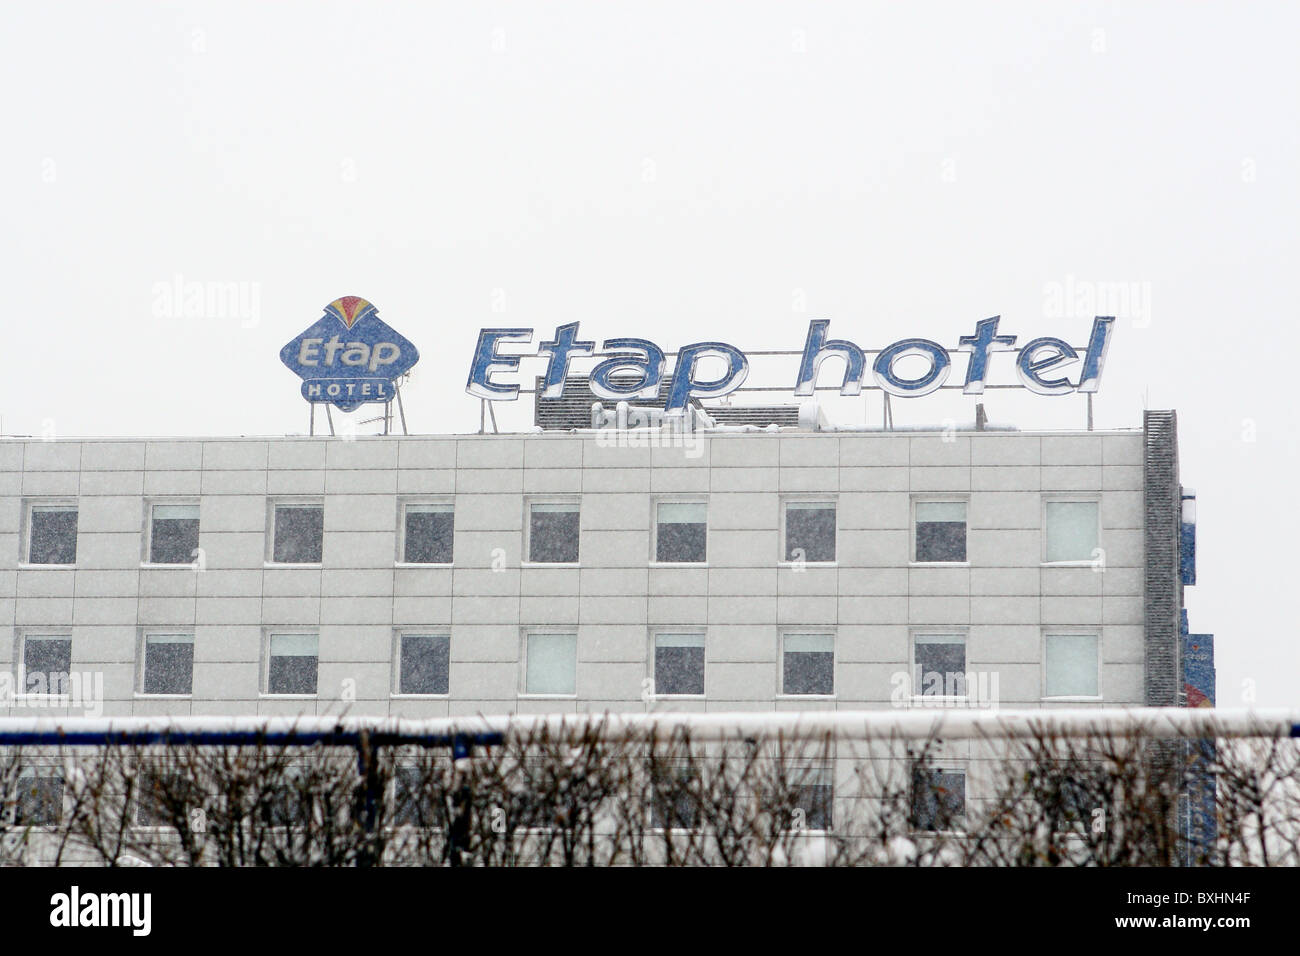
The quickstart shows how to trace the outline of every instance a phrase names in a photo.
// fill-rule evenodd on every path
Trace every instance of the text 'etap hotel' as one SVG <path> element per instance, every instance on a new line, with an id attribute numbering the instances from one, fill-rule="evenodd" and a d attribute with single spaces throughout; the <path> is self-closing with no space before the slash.
<path id="1" fill-rule="evenodd" d="M 363 299 L 344 297 L 282 351 L 313 407 L 324 405 L 330 433 L 335 413 L 382 401 L 384 434 L 205 439 L 2 440 L 0 447 L 0 650 L 4 714 L 370 714 L 414 716 L 616 710 L 803 710 L 938 706 L 1181 705 L 1213 702 L 1211 639 L 1187 634 L 1181 589 L 1194 581 L 1194 509 L 1180 481 L 1174 413 L 1150 410 L 1131 430 L 1021 431 L 983 419 L 929 429 L 893 427 L 888 403 L 947 388 L 978 397 L 986 388 L 1016 387 L 1049 396 L 1097 392 L 1113 324 L 1098 318 L 1085 347 L 1045 337 L 1022 344 L 986 319 L 952 349 L 917 338 L 872 351 L 829 336 L 825 320 L 810 323 L 787 404 L 743 404 L 749 356 L 724 342 L 700 342 L 667 354 L 647 339 L 580 340 L 577 322 L 541 342 L 531 329 L 485 329 L 472 359 L 467 390 L 484 404 L 482 434 L 396 435 L 401 380 L 419 356 Z M 827 389 L 843 395 L 880 392 L 880 422 L 836 426 L 814 400 Z M 494 431 L 497 403 L 532 395 L 534 421 L 526 431 Z M 901 378 L 905 357 L 927 371 Z"/>

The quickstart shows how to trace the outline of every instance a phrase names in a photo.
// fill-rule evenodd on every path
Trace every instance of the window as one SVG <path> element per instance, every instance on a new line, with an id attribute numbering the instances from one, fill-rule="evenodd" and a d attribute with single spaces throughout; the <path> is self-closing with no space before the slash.
<path id="1" fill-rule="evenodd" d="M 784 516 L 785 541 L 784 560 L 789 561 L 820 562 L 834 562 L 836 558 L 836 507 L 834 502 L 790 501 L 785 503 Z"/>
<path id="2" fill-rule="evenodd" d="M 315 792 L 319 784 L 312 780 L 309 773 L 298 768 L 283 768 L 274 780 L 265 787 L 262 798 L 256 807 L 256 815 L 263 826 L 275 828 L 306 828 L 317 822 Z"/>
<path id="3" fill-rule="evenodd" d="M 1045 638 L 1045 697 L 1099 697 L 1099 640 L 1097 634 L 1047 634 Z"/>
<path id="4" fill-rule="evenodd" d="M 64 781 L 60 776 L 48 775 L 44 776 L 26 775 L 17 780 L 17 791 L 14 812 L 14 822 L 16 826 L 31 826 L 36 827 L 57 826 L 62 819 Z"/>
<path id="5" fill-rule="evenodd" d="M 322 562 L 323 508 L 320 504 L 287 503 L 274 505 L 272 561 L 276 563 L 306 563 L 317 564 Z"/>
<path id="6" fill-rule="evenodd" d="M 707 527 L 707 504 L 703 502 L 658 502 L 656 506 L 656 561 L 668 563 L 702 563 L 706 561 Z"/>
<path id="7" fill-rule="evenodd" d="M 965 808 L 965 772 L 961 770 L 950 770 L 917 767 L 913 770 L 911 800 L 914 829 L 924 831 L 956 831 L 964 828 Z"/>
<path id="8" fill-rule="evenodd" d="M 550 695 L 574 695 L 576 686 L 576 649 L 577 639 L 575 634 L 545 633 L 534 633 L 527 636 L 525 692 L 529 694 Z"/>
<path id="9" fill-rule="evenodd" d="M 915 561 L 920 562 L 965 562 L 967 558 L 967 522 L 965 501 L 916 501 L 915 506 Z"/>
<path id="10" fill-rule="evenodd" d="M 967 695 L 966 668 L 966 640 L 963 634 L 925 634 L 914 637 L 914 694 L 924 697 L 962 697 Z"/>
<path id="11" fill-rule="evenodd" d="M 441 790 L 442 786 L 436 773 L 431 774 L 420 766 L 397 766 L 394 775 L 393 825 L 423 828 L 437 828 L 439 821 L 438 807 L 433 794 Z"/>
<path id="12" fill-rule="evenodd" d="M 1093 811 L 1106 802 L 1113 785 L 1105 770 L 1082 765 L 1076 760 L 1062 760 L 1054 766 L 1039 764 L 1031 773 L 1034 800 L 1038 805 L 1033 811 L 1050 822 L 1053 833 L 1072 833 L 1086 832 L 1093 818 Z"/>
<path id="13" fill-rule="evenodd" d="M 435 564 L 451 564 L 453 560 L 454 509 L 451 503 L 416 504 L 412 503 L 404 505 L 403 518 L 403 544 L 402 561 L 408 563 Z"/>
<path id="14" fill-rule="evenodd" d="M 27 635 L 23 642 L 22 669 L 22 688 L 25 693 L 39 695 L 59 695 L 68 693 L 71 664 L 71 637 L 67 635 Z"/>
<path id="15" fill-rule="evenodd" d="M 192 693 L 194 646 L 193 634 L 146 634 L 145 638 L 142 692 L 148 694 L 187 695 Z"/>
<path id="16" fill-rule="evenodd" d="M 793 785 L 794 805 L 800 829 L 817 830 L 829 830 L 832 824 L 833 782 L 832 769 L 828 766 L 823 765 L 798 769 L 793 772 L 791 779 Z"/>
<path id="17" fill-rule="evenodd" d="M 1045 557 L 1046 562 L 1092 562 L 1095 558 L 1094 552 L 1099 546 L 1099 502 L 1093 501 L 1047 500 L 1045 504 L 1045 524 L 1046 528 Z"/>
<path id="18" fill-rule="evenodd" d="M 529 526 L 529 561 L 540 563 L 576 563 L 579 559 L 579 503 L 531 503 Z"/>
<path id="19" fill-rule="evenodd" d="M 828 696 L 834 694 L 834 639 L 832 634 L 787 634 L 783 636 L 782 690 L 785 695 L 817 695 Z"/>
<path id="20" fill-rule="evenodd" d="M 270 636 L 267 681 L 267 693 L 274 694 L 314 695 L 317 691 L 318 653 L 318 637 L 314 634 L 275 634 Z"/>
<path id="21" fill-rule="evenodd" d="M 154 564 L 188 564 L 192 562 L 199 546 L 199 506 L 195 504 L 153 504 L 150 508 L 150 521 L 148 562 Z"/>
<path id="22" fill-rule="evenodd" d="M 699 785 L 696 771 L 688 764 L 658 765 L 651 767 L 651 827 L 655 829 L 694 829 L 698 828 L 699 814 L 698 800 L 694 797 Z"/>
<path id="23" fill-rule="evenodd" d="M 140 768 L 135 806 L 135 824 L 139 827 L 157 828 L 172 827 L 178 817 L 185 819 L 189 816 L 188 807 L 203 800 L 194 791 L 195 787 L 180 774 L 169 772 L 163 765 Z"/>
<path id="24" fill-rule="evenodd" d="M 400 639 L 398 694 L 446 695 L 449 691 L 449 635 L 401 634 Z"/>
<path id="25" fill-rule="evenodd" d="M 704 634 L 657 634 L 655 638 L 654 659 L 654 695 L 704 695 L 705 640 Z"/>
<path id="26" fill-rule="evenodd" d="M 524 831 L 569 831 L 591 819 L 590 791 L 582 787 L 558 786 L 557 771 L 552 761 L 544 757 L 525 757 L 517 764 L 519 773 L 516 785 L 507 798 L 504 817 L 505 832 Z"/>
<path id="27" fill-rule="evenodd" d="M 44 565 L 68 565 L 76 563 L 78 511 L 76 504 L 33 504 L 30 508 L 28 518 L 28 563 Z"/>

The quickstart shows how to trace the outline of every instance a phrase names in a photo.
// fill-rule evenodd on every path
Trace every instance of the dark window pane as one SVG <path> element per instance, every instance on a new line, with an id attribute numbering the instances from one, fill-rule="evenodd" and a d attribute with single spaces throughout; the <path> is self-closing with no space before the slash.
<path id="1" fill-rule="evenodd" d="M 259 805 L 264 825 L 275 827 L 302 827 L 311 825 L 313 821 L 313 808 L 310 796 L 306 789 L 306 782 L 293 773 L 289 773 L 286 778 L 273 784 L 267 788 Z"/>
<path id="2" fill-rule="evenodd" d="M 273 561 L 281 563 L 322 563 L 323 510 L 320 506 L 280 506 L 275 509 Z"/>
<path id="3" fill-rule="evenodd" d="M 24 656 L 25 692 L 37 694 L 67 694 L 71 660 L 71 638 L 49 638 L 29 637 L 24 642 Z"/>
<path id="4" fill-rule="evenodd" d="M 558 563 L 576 563 L 579 559 L 579 514 L 578 510 L 566 511 L 539 510 L 535 505 L 530 514 L 529 560 L 533 562 Z"/>
<path id="5" fill-rule="evenodd" d="M 146 657 L 143 692 L 153 694 L 192 694 L 193 658 L 193 640 L 167 640 L 147 639 L 145 653 Z"/>
<path id="6" fill-rule="evenodd" d="M 30 516 L 30 531 L 29 564 L 75 564 L 78 514 L 75 508 L 52 510 L 39 507 L 32 509 Z"/>
<path id="7" fill-rule="evenodd" d="M 784 657 L 783 687 L 786 694 L 797 695 L 833 695 L 834 652 L 822 652 L 786 651 Z"/>
<path id="8" fill-rule="evenodd" d="M 706 547 L 707 535 L 705 523 L 667 523 L 661 522 L 657 525 L 656 560 L 662 562 L 704 562 L 706 558 Z"/>
<path id="9" fill-rule="evenodd" d="M 832 821 L 833 788 L 830 784 L 814 783 L 795 786 L 795 806 L 803 811 L 804 828 L 816 830 L 830 830 Z"/>
<path id="10" fill-rule="evenodd" d="M 404 560 L 409 563 L 453 563 L 454 513 L 450 511 L 421 511 L 408 508 L 405 515 L 405 533 Z"/>
<path id="11" fill-rule="evenodd" d="M 915 829 L 928 831 L 959 830 L 964 826 L 965 802 L 965 776 L 963 772 L 918 769 L 913 772 L 912 785 L 912 803 L 913 825 Z"/>
<path id="12" fill-rule="evenodd" d="M 918 521 L 916 527 L 916 562 L 962 562 L 967 560 L 966 541 L 966 521 Z"/>
<path id="13" fill-rule="evenodd" d="M 189 789 L 180 777 L 160 771 L 142 773 L 138 782 L 139 786 L 136 805 L 136 825 L 143 827 L 169 827 L 174 825 L 176 814 L 186 814 L 181 805 Z"/>
<path id="14" fill-rule="evenodd" d="M 274 694 L 315 694 L 317 690 L 317 656 L 272 656 L 269 663 L 268 682 L 268 692 Z"/>
<path id="15" fill-rule="evenodd" d="M 449 638 L 445 636 L 404 635 L 401 640 L 399 692 L 405 694 L 447 694 L 449 681 Z"/>
<path id="16" fill-rule="evenodd" d="M 836 556 L 836 512 L 833 506 L 811 508 L 788 506 L 786 510 L 786 560 L 792 561 L 801 559 L 811 562 L 825 562 L 834 561 Z"/>
<path id="17" fill-rule="evenodd" d="M 657 829 L 695 829 L 698 825 L 698 804 L 691 791 L 695 777 L 689 769 L 670 770 L 665 768 L 656 768 L 652 779 L 651 826 Z"/>
<path id="18" fill-rule="evenodd" d="M 704 693 L 704 669 L 705 655 L 703 646 L 657 646 L 655 654 L 654 692 L 661 695 L 684 694 L 700 695 Z"/>
<path id="19" fill-rule="evenodd" d="M 54 826 L 60 823 L 62 815 L 63 789 L 63 780 L 59 777 L 22 777 L 17 784 L 18 790 L 15 811 L 15 825 L 20 826 Z"/>
<path id="20" fill-rule="evenodd" d="M 1049 797 L 1046 809 L 1049 814 L 1054 810 L 1061 821 L 1071 823 L 1088 822 L 1091 818 L 1092 810 L 1102 802 L 1096 794 L 1105 792 L 1106 788 L 1104 782 L 1099 788 L 1090 780 L 1082 780 L 1063 775 L 1056 778 L 1059 785 L 1056 801 L 1050 801 L 1050 794 L 1043 794 Z"/>
<path id="21" fill-rule="evenodd" d="M 395 773 L 394 816 L 394 824 L 398 826 L 411 826 L 425 828 L 437 827 L 439 820 L 433 795 L 430 791 L 431 780 L 420 767 L 398 767 Z"/>
<path id="22" fill-rule="evenodd" d="M 194 559 L 199 540 L 199 520 L 195 518 L 159 518 L 155 517 L 152 522 L 149 562 L 161 564 L 188 564 Z"/>
<path id="23" fill-rule="evenodd" d="M 939 643 L 927 642 L 923 639 L 917 639 L 915 646 L 915 693 L 919 696 L 966 696 L 966 675 L 965 642 Z"/>
<path id="24" fill-rule="evenodd" d="M 577 821 L 583 820 L 590 807 L 588 792 L 585 787 L 571 787 L 560 781 L 569 779 L 567 771 L 548 759 L 526 759 L 521 767 L 523 778 L 508 798 L 510 804 L 505 808 L 507 832 L 520 828 L 540 828 L 569 831 Z"/>

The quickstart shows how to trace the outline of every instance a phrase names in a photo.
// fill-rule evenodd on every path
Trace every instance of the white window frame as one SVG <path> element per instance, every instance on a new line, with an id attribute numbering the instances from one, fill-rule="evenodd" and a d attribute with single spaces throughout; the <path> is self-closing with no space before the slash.
<path id="1" fill-rule="evenodd" d="M 961 637 L 964 650 L 965 666 L 963 670 L 963 679 L 971 673 L 970 664 L 970 632 L 967 626 L 937 626 L 933 627 L 914 627 L 910 630 L 908 666 L 909 676 L 909 699 L 914 702 L 925 702 L 934 707 L 936 702 L 942 704 L 950 702 L 965 702 L 971 699 L 969 684 L 966 688 L 966 693 L 961 695 L 943 694 L 929 695 L 916 692 L 917 684 L 917 666 L 915 650 L 918 638 L 933 637 Z M 948 685 L 945 681 L 945 692 Z"/>
<path id="2" fill-rule="evenodd" d="M 71 675 L 74 669 L 71 654 L 73 635 L 71 628 L 44 627 L 29 628 L 25 627 L 17 629 L 15 637 L 14 671 L 17 682 L 14 696 L 15 700 L 39 701 L 45 706 L 72 706 L 72 693 L 57 694 L 29 692 L 26 688 L 26 678 L 25 645 L 29 638 L 66 638 L 70 643 L 69 686 L 71 685 Z"/>
<path id="3" fill-rule="evenodd" d="M 1104 700 L 1103 672 L 1103 637 L 1101 629 L 1093 627 L 1052 627 L 1043 630 L 1040 639 L 1040 699 L 1045 702 L 1099 702 Z M 1096 684 L 1098 692 L 1096 695 L 1069 695 L 1047 696 L 1048 665 L 1047 648 L 1049 637 L 1093 637 L 1096 641 Z"/>
<path id="4" fill-rule="evenodd" d="M 141 559 L 141 568 L 177 569 L 194 570 L 196 566 L 197 556 L 191 554 L 191 560 L 183 563 L 155 563 L 151 561 L 153 524 L 153 509 L 157 506 L 192 506 L 200 509 L 200 536 L 202 533 L 201 502 L 198 497 L 179 497 L 175 498 L 159 497 L 149 497 L 144 500 L 144 518 L 143 549 Z"/>
<path id="5" fill-rule="evenodd" d="M 148 638 L 152 637 L 167 636 L 187 636 L 192 649 L 196 648 L 196 631 L 179 628 L 150 627 L 141 629 L 139 633 L 137 655 L 138 665 L 134 693 L 135 697 L 146 699 L 173 700 L 188 700 L 193 698 L 193 681 L 194 659 L 191 664 L 191 691 L 187 694 L 168 694 L 148 692 L 144 691 L 147 663 Z"/>
<path id="6" fill-rule="evenodd" d="M 794 495 L 781 495 L 779 502 L 779 539 L 780 551 L 778 557 L 778 565 L 783 567 L 808 566 L 827 568 L 838 567 L 841 540 L 839 520 L 840 514 L 838 495 L 816 494 L 798 494 Z M 835 512 L 835 559 L 828 561 L 816 561 L 805 559 L 801 561 L 785 558 L 788 551 L 786 522 L 787 514 L 787 506 L 792 503 L 830 504 Z"/>
<path id="7" fill-rule="evenodd" d="M 651 526 L 649 563 L 650 567 L 676 568 L 708 568 L 709 542 L 711 535 L 711 529 L 709 523 L 708 495 L 687 495 L 674 495 L 654 496 L 651 500 Z M 701 562 L 677 561 L 659 561 L 657 557 L 658 549 L 658 511 L 660 504 L 702 504 L 705 508 L 705 560 Z"/>
<path id="8" fill-rule="evenodd" d="M 35 507 L 61 506 L 71 506 L 78 514 L 78 525 L 77 536 L 79 540 L 80 533 L 80 502 L 78 498 L 66 496 L 52 496 L 50 497 L 28 497 L 23 499 L 23 511 L 22 515 L 23 525 L 20 544 L 21 552 L 18 564 L 19 568 L 56 569 L 75 569 L 81 552 L 78 540 L 75 547 L 76 557 L 72 563 L 64 564 L 35 563 L 30 561 L 32 526 L 32 514 Z"/>
<path id="9" fill-rule="evenodd" d="M 320 700 L 320 632 L 318 627 L 288 625 L 263 629 L 262 658 L 260 669 L 260 677 L 259 698 L 285 700 Z M 315 693 L 305 694 L 272 692 L 269 688 L 269 674 L 271 659 L 271 641 L 274 636 L 309 636 L 316 637 L 317 680 Z"/>
<path id="10" fill-rule="evenodd" d="M 397 503 L 397 533 L 395 566 L 405 568 L 429 569 L 438 568 L 452 568 L 455 563 L 455 547 L 454 534 L 456 510 L 455 495 L 430 495 L 426 496 L 400 496 Z M 406 513 L 408 506 L 424 506 L 427 505 L 450 506 L 453 517 L 453 531 L 452 562 L 410 562 L 406 560 Z"/>
<path id="11" fill-rule="evenodd" d="M 935 568 L 955 568 L 970 567 L 971 525 L 970 511 L 971 507 L 971 497 L 969 493 L 936 493 L 912 494 L 910 501 L 909 547 L 908 567 Z M 916 557 L 917 553 L 917 526 L 916 507 L 918 503 L 961 503 L 965 506 L 966 542 L 966 561 L 918 561 Z"/>
<path id="12" fill-rule="evenodd" d="M 445 625 L 428 627 L 409 626 L 395 629 L 392 650 L 392 669 L 390 696 L 396 699 L 427 700 L 445 700 L 450 698 L 451 674 L 451 628 Z M 405 693 L 401 691 L 401 654 L 402 642 L 407 636 L 416 637 L 445 637 L 448 642 L 448 691 L 443 693 Z"/>
<path id="13" fill-rule="evenodd" d="M 1104 553 L 1102 542 L 1101 495 L 1088 493 L 1044 493 L 1040 499 L 1042 536 L 1040 559 L 1042 565 L 1048 567 L 1095 567 L 1099 561 L 1094 557 L 1084 559 L 1060 561 L 1048 561 L 1048 542 L 1049 536 L 1048 503 L 1093 503 L 1097 505 L 1096 547 Z"/>
<path id="14" fill-rule="evenodd" d="M 580 568 L 582 555 L 581 541 L 582 533 L 582 500 L 580 495 L 525 495 L 524 500 L 523 529 L 523 552 L 521 556 L 521 566 L 533 568 Z M 531 514 L 534 505 L 576 505 L 579 518 L 578 535 L 578 561 L 574 562 L 531 561 Z"/>
<path id="15" fill-rule="evenodd" d="M 838 684 L 836 672 L 838 668 L 838 636 L 834 627 L 811 627 L 789 627 L 778 630 L 777 660 L 778 664 L 777 671 L 778 691 L 777 696 L 782 699 L 799 700 L 819 700 L 824 701 L 836 699 Z M 785 647 L 786 639 L 792 636 L 828 636 L 831 640 L 832 668 L 832 692 L 828 694 L 788 694 L 785 689 Z"/>
<path id="16" fill-rule="evenodd" d="M 649 629 L 648 650 L 648 678 L 653 689 L 653 698 L 679 701 L 702 701 L 707 699 L 708 682 L 708 639 L 707 628 L 696 625 L 687 626 L 655 625 Z M 674 636 L 700 637 L 704 651 L 703 678 L 705 692 L 697 694 L 664 693 L 660 691 L 655 677 L 656 667 L 657 641 L 659 636 Z"/>
<path id="17" fill-rule="evenodd" d="M 578 698 L 579 676 L 579 650 L 580 642 L 579 627 L 576 625 L 566 626 L 528 627 L 520 629 L 521 639 L 519 656 L 520 670 L 517 696 L 521 699 L 542 700 L 574 700 Z M 528 690 L 528 657 L 529 637 L 536 635 L 549 635 L 574 636 L 574 693 L 556 693 L 534 692 Z"/>
<path id="18" fill-rule="evenodd" d="M 265 536 L 266 542 L 264 562 L 264 568 L 297 568 L 318 569 L 324 567 L 324 542 L 325 532 L 323 519 L 325 507 L 325 502 L 323 496 L 275 496 L 267 499 L 267 522 Z M 275 518 L 276 508 L 285 506 L 289 507 L 300 506 L 319 506 L 322 513 L 322 539 L 321 544 L 322 558 L 321 562 L 274 562 L 275 544 Z"/>

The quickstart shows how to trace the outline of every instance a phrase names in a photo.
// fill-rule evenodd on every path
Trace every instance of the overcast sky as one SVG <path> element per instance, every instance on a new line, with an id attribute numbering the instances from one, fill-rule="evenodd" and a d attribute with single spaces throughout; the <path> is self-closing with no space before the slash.
<path id="1" fill-rule="evenodd" d="M 8 136 L 0 157 L 0 260 L 5 286 L 3 433 L 68 436 L 282 434 L 306 431 L 308 410 L 277 352 L 341 294 L 363 295 L 423 352 L 404 397 L 413 432 L 474 431 L 479 405 L 463 389 L 478 328 L 580 323 L 583 338 L 650 337 L 666 349 L 709 338 L 751 349 L 800 349 L 810 318 L 830 318 L 832 334 L 871 349 L 917 335 L 954 347 L 979 319 L 1001 314 L 1003 333 L 1086 342 L 1095 302 L 1119 295 L 1118 321 L 1096 406 L 1097 427 L 1140 427 L 1143 407 L 1177 409 L 1184 482 L 1200 494 L 1200 584 L 1187 592 L 1193 629 L 1217 633 L 1220 706 L 1260 705 L 1300 707 L 1289 541 L 1300 533 L 1292 481 L 1300 446 L 1291 377 L 1273 369 L 1299 345 L 1294 277 L 1300 252 L 1298 5 L 1291 3 L 528 4 L 7 2 L 0 10 L 0 88 Z M 1082 427 L 1082 400 L 990 394 L 990 417 L 1024 426 Z M 895 401 L 900 422 L 972 418 L 972 399 Z M 192 314 L 167 296 L 177 286 L 241 294 Z M 833 410 L 838 421 L 879 421 L 878 397 Z"/>

